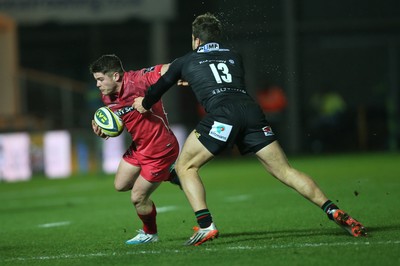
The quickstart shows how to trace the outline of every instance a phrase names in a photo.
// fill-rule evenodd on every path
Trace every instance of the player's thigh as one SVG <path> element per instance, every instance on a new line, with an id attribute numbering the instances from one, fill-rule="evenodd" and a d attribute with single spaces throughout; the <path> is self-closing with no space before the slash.
<path id="1" fill-rule="evenodd" d="M 263 148 L 256 153 L 256 155 L 265 168 L 274 176 L 278 178 L 284 176 L 287 171 L 291 168 L 288 162 L 287 158 L 278 141 L 274 141 Z"/>
<path id="2" fill-rule="evenodd" d="M 189 135 L 184 144 L 175 166 L 178 173 L 182 170 L 193 169 L 197 169 L 213 158 L 214 156 L 199 140 L 196 135 L 195 131 L 192 131 Z"/>
<path id="3" fill-rule="evenodd" d="M 115 189 L 119 191 L 126 191 L 132 189 L 133 186 L 136 180 L 140 173 L 141 169 L 140 167 L 133 165 L 129 163 L 123 159 L 121 159 L 115 176 L 114 183 Z"/>
<path id="4" fill-rule="evenodd" d="M 139 156 L 140 160 L 141 170 L 140 175 L 148 181 L 151 182 L 158 182 L 167 181 L 171 178 L 171 174 L 170 170 L 171 166 L 175 163 L 179 154 L 179 145 L 172 145 L 166 149 L 164 154 L 156 158 L 147 157 L 143 156 Z"/>

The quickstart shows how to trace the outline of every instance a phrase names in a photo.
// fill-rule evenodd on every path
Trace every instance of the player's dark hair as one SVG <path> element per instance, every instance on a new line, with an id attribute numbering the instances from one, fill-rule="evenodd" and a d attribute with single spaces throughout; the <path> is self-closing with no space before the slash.
<path id="1" fill-rule="evenodd" d="M 220 39 L 222 30 L 222 26 L 221 22 L 212 14 L 210 13 L 206 13 L 202 15 L 200 15 L 193 21 L 192 26 L 192 33 L 195 38 L 199 38 L 203 44 L 204 43 L 205 43 L 213 41 L 217 41 Z"/>
<path id="2" fill-rule="evenodd" d="M 124 71 L 121 60 L 115 55 L 114 54 L 110 54 L 108 55 L 103 55 L 95 61 L 89 66 L 89 69 L 91 73 L 101 73 L 105 74 L 118 72 L 121 75 L 123 75 Z"/>

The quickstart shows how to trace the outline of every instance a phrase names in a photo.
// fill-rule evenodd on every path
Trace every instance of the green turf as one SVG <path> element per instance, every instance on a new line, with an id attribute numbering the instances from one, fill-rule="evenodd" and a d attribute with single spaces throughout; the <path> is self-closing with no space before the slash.
<path id="1" fill-rule="evenodd" d="M 352 238 L 327 218 L 323 212 L 264 172 L 260 164 L 253 158 L 218 160 L 209 163 L 201 172 L 207 191 L 208 203 L 221 234 L 219 239 L 198 247 L 186 247 L 181 244 L 192 234 L 191 228 L 195 223 L 194 216 L 182 192 L 168 182 L 162 185 L 153 198 L 159 208 L 174 206 L 170 211 L 158 213 L 160 243 L 127 247 L 123 242 L 132 237 L 141 225 L 131 206 L 128 193 L 118 193 L 113 190 L 113 177 L 100 175 L 76 176 L 62 180 L 49 180 L 38 177 L 29 182 L 13 183 L 0 183 L 0 265 L 222 265 L 321 265 L 325 263 L 345 265 L 400 265 L 400 175 L 400 154 L 362 154 L 291 158 L 292 165 L 312 175 L 328 196 L 350 214 L 364 223 L 369 228 L 369 238 Z M 59 226 L 45 227 L 53 223 Z"/>

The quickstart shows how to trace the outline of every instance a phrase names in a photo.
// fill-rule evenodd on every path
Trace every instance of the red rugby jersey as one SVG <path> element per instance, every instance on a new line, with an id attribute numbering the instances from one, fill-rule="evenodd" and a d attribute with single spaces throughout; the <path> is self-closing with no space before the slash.
<path id="1" fill-rule="evenodd" d="M 160 78 L 162 65 L 156 66 L 135 71 L 129 71 L 124 73 L 122 87 L 119 93 L 111 95 L 102 95 L 102 99 L 105 105 L 109 107 L 112 111 L 121 117 L 127 130 L 131 135 L 132 139 L 135 144 L 137 153 L 150 158 L 159 158 L 167 154 L 174 145 L 179 145 L 176 138 L 170 129 L 166 114 L 161 100 L 152 106 L 152 111 L 141 114 L 132 107 L 133 102 L 136 97 L 143 96 L 148 87 L 156 82 Z"/>

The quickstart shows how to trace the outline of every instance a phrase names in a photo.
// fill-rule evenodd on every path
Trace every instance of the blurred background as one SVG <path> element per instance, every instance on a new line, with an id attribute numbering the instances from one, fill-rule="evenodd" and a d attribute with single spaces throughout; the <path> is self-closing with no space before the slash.
<path id="1" fill-rule="evenodd" d="M 114 171 L 130 138 L 125 135 L 104 142 L 92 133 L 91 120 L 96 109 L 102 106 L 99 92 L 88 69 L 89 64 L 102 55 L 112 53 L 119 56 L 127 70 L 134 70 L 160 63 L 167 63 L 191 50 L 191 23 L 196 16 L 209 11 L 215 14 L 222 21 L 225 32 L 225 42 L 241 53 L 244 59 L 248 92 L 259 102 L 286 152 L 290 154 L 315 154 L 382 151 L 397 152 L 399 148 L 400 26 L 400 2 L 396 0 L 359 0 L 349 1 L 287 0 L 240 1 L 234 0 L 195 1 L 173 0 L 29 0 L 0 0 L 0 180 L 26 180 L 37 174 L 44 174 L 49 177 L 64 177 L 76 172 Z M 182 142 L 200 119 L 202 112 L 189 88 L 173 87 L 163 98 L 170 122 Z M 235 149 L 224 156 L 236 156 Z"/>

